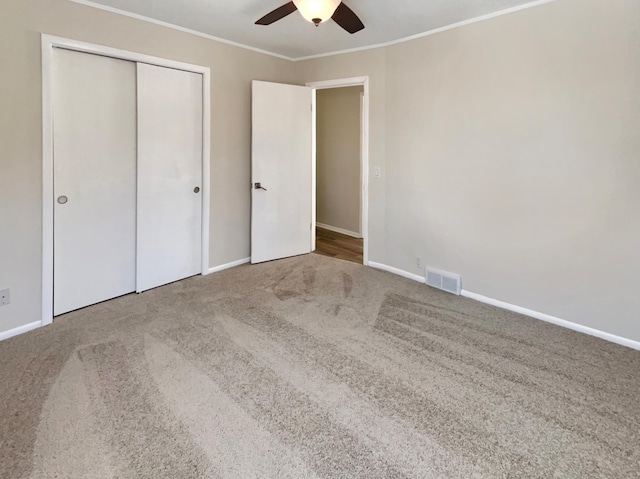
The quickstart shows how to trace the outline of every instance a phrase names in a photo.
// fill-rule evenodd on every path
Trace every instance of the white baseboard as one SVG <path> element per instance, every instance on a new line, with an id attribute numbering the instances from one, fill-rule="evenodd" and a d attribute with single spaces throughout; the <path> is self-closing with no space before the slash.
<path id="1" fill-rule="evenodd" d="M 498 300 L 464 290 L 462 290 L 461 295 L 474 300 L 528 316 L 543 321 L 593 336 L 624 346 L 640 351 L 640 342 L 625 338 L 609 333 L 576 323 L 561 319 L 550 315 L 525 308 Z"/>
<path id="2" fill-rule="evenodd" d="M 368 266 L 395 274 L 418 282 L 425 283 L 425 277 L 415 274 L 396 268 L 383 264 L 369 261 Z"/>
<path id="3" fill-rule="evenodd" d="M 640 342 L 595 329 L 587 326 L 565 320 L 546 314 L 491 298 L 465 290 L 461 290 L 461 296 L 517 313 L 586 334 L 636 350 L 640 350 Z M 409 279 L 420 282 L 425 283 L 425 278 L 420 276 L 403 270 L 379 263 L 369 262 L 369 266 L 378 269 L 390 272 Z"/>
<path id="4" fill-rule="evenodd" d="M 359 233 L 324 224 L 316 222 L 316 227 L 343 234 L 349 236 L 361 239 L 362 235 Z"/>
<path id="5" fill-rule="evenodd" d="M 0 332 L 0 341 L 19 335 L 38 328 L 43 326 L 42 321 L 36 321 L 4 332 Z M 206 273 L 207 275 L 213 273 L 217 272 L 237 266 L 248 263 L 250 262 L 250 258 L 245 258 L 230 263 L 214 267 L 209 269 Z"/>
<path id="6" fill-rule="evenodd" d="M 208 270 L 207 275 L 235 267 L 241 265 L 251 262 L 251 258 L 249 257 L 225 264 L 213 267 Z"/>
<path id="7" fill-rule="evenodd" d="M 38 328 L 42 326 L 42 321 L 37 321 L 6 331 L 0 333 L 0 341 L 25 333 Z"/>

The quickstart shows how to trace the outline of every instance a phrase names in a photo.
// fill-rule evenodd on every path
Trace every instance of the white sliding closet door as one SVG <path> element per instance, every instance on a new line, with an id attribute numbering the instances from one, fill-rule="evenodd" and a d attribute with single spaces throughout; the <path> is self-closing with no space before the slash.
<path id="1" fill-rule="evenodd" d="M 136 66 L 133 62 L 55 48 L 53 54 L 54 65 L 52 82 L 54 158 L 54 316 L 134 291 L 136 283 Z"/>
<path id="2" fill-rule="evenodd" d="M 145 64 L 138 64 L 138 211 L 137 234 L 137 291 L 139 292 L 201 273 L 202 158 L 203 144 L 202 118 L 203 112 L 203 76 L 199 74 Z"/>

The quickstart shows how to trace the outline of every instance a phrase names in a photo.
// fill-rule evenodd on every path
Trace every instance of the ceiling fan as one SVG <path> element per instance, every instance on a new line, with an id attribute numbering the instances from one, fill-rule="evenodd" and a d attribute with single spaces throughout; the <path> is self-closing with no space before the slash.
<path id="1" fill-rule="evenodd" d="M 293 0 L 272 11 L 254 23 L 258 25 L 269 25 L 287 16 L 297 10 L 300 12 L 303 17 L 317 26 L 330 18 L 334 20 L 338 25 L 351 34 L 353 34 L 365 28 L 363 23 L 353 11 L 340 0 Z"/>

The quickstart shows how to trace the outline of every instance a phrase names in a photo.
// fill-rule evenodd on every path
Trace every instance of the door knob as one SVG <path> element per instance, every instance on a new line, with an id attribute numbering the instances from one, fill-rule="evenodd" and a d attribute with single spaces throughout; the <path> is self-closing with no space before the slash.
<path id="1" fill-rule="evenodd" d="M 256 182 L 254 186 L 255 189 L 261 189 L 265 191 L 267 191 L 267 189 L 263 187 L 262 186 L 260 182 Z"/>
<path id="2" fill-rule="evenodd" d="M 67 196 L 62 195 L 57 198 L 57 202 L 62 205 L 66 204 L 68 201 L 68 200 Z"/>
<path id="3" fill-rule="evenodd" d="M 198 193 L 200 192 L 200 188 L 196 186 L 193 191 L 195 192 L 193 193 Z"/>

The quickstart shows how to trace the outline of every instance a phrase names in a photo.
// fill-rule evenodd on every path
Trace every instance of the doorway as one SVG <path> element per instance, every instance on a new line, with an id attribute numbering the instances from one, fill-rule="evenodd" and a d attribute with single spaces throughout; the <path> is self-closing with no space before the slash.
<path id="1" fill-rule="evenodd" d="M 316 253 L 327 256 L 367 265 L 368 259 L 368 114 L 369 93 L 367 77 L 306 83 L 314 90 L 314 186 L 314 200 L 315 224 L 313 241 Z"/>
<path id="2" fill-rule="evenodd" d="M 362 218 L 361 209 L 362 201 L 361 172 L 362 120 L 363 86 L 358 86 L 321 89 L 316 92 L 316 215 L 316 253 L 326 256 L 363 264 Z"/>
<path id="3" fill-rule="evenodd" d="M 316 95 L 318 90 L 358 86 L 362 88 L 360 165 L 359 176 L 360 204 L 356 209 L 360 215 L 359 232 L 354 234 L 362 237 L 362 259 L 358 259 L 364 266 L 368 265 L 368 193 L 369 85 L 368 76 L 308 83 L 305 87 L 254 80 L 252 84 L 252 127 L 251 230 L 251 263 L 257 263 L 304 254 L 316 251 L 317 187 L 316 155 L 317 151 L 316 112 Z"/>

